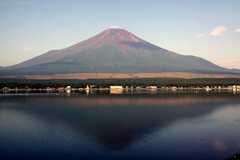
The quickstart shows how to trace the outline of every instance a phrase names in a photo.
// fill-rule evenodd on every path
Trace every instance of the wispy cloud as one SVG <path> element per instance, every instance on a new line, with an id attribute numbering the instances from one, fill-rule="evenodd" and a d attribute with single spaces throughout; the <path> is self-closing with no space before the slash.
<path id="1" fill-rule="evenodd" d="M 119 28 L 120 28 L 120 26 L 111 26 L 108 28 L 116 28 L 114 29 Z"/>
<path id="2" fill-rule="evenodd" d="M 240 32 L 240 29 L 237 29 L 233 32 Z"/>
<path id="3" fill-rule="evenodd" d="M 240 69 L 240 59 L 236 59 L 234 60 L 230 60 L 215 62 L 215 64 L 216 64 L 223 67 L 230 68 L 236 68 Z"/>
<path id="4" fill-rule="evenodd" d="M 221 61 L 217 62 L 218 64 L 223 63 L 235 63 L 240 62 L 240 59 L 235 59 L 237 60 L 231 60 Z"/>
<path id="5" fill-rule="evenodd" d="M 225 47 L 229 47 L 235 45 L 232 43 L 225 45 Z"/>
<path id="6" fill-rule="evenodd" d="M 0 6 L 2 6 L 8 3 L 10 1 L 8 0 L 0 0 Z"/>
<path id="7" fill-rule="evenodd" d="M 15 1 L 12 3 L 17 4 L 30 5 L 34 2 L 30 1 Z"/>
<path id="8" fill-rule="evenodd" d="M 198 38 L 203 37 L 207 35 L 205 34 L 199 34 L 195 36 Z"/>
<path id="9" fill-rule="evenodd" d="M 33 2 L 33 0 L 0 0 L 0 6 L 7 5 L 7 4 L 22 5 L 31 5 Z"/>
<path id="10" fill-rule="evenodd" d="M 31 51 L 35 49 L 34 47 L 28 45 L 26 46 L 20 46 L 19 49 L 25 51 Z"/>
<path id="11" fill-rule="evenodd" d="M 224 31 L 225 32 L 227 29 L 223 26 L 219 26 L 215 28 L 214 28 L 210 34 L 210 35 L 219 36 L 217 35 L 222 35 Z"/>

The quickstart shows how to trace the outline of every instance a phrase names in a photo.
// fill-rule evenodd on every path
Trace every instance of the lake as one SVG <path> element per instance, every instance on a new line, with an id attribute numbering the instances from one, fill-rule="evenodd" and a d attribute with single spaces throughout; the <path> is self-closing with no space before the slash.
<path id="1" fill-rule="evenodd" d="M 0 93 L 0 159 L 114 159 L 158 159 L 169 160 L 174 159 L 219 160 L 227 158 L 240 151 L 240 94 L 231 92 L 172 92 L 150 91 L 126 91 L 122 92 L 112 91 L 95 91 L 88 93 L 82 92 L 66 93 Z"/>

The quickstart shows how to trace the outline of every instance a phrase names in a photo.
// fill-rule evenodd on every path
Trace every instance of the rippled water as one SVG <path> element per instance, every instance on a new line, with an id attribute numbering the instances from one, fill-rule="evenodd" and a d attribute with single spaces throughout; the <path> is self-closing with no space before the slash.
<path id="1" fill-rule="evenodd" d="M 42 93 L 0 94 L 0 159 L 206 159 L 217 160 L 229 157 L 240 151 L 240 95 L 231 93 L 191 93 L 187 92 L 163 93 L 158 93 L 152 94 L 152 92 L 111 94 L 107 92 L 100 92 L 91 94 L 79 93 L 64 94 L 48 93 Z"/>

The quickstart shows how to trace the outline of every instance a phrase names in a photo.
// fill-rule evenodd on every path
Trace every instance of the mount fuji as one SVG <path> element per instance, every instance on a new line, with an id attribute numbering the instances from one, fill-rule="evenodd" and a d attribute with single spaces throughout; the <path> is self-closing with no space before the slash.
<path id="1" fill-rule="evenodd" d="M 7 67 L 1 67 L 0 71 L 0 75 L 32 75 L 55 74 L 80 73 L 149 73 L 172 72 L 202 73 L 205 74 L 239 74 L 240 70 L 227 69 L 216 65 L 202 58 L 189 55 L 181 55 L 167 50 L 147 42 L 131 33 L 123 29 L 107 29 L 93 37 L 64 49 L 57 50 L 53 50 L 31 59 L 15 65 Z"/>

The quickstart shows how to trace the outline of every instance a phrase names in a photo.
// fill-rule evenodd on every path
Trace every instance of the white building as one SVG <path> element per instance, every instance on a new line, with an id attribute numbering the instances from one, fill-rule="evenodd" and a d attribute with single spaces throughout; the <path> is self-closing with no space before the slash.
<path id="1" fill-rule="evenodd" d="M 157 86 L 149 86 L 146 88 L 151 89 L 157 89 Z"/>
<path id="2" fill-rule="evenodd" d="M 71 86 L 67 86 L 66 89 L 67 90 L 71 90 Z"/>
<path id="3" fill-rule="evenodd" d="M 124 88 L 121 86 L 110 86 L 110 89 L 120 89 L 120 90 Z"/>

